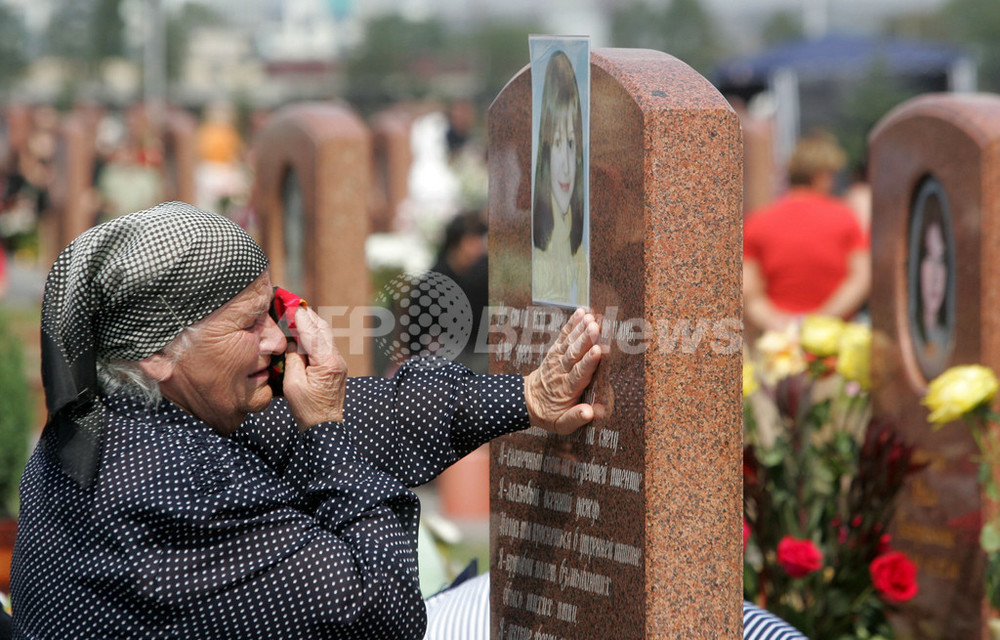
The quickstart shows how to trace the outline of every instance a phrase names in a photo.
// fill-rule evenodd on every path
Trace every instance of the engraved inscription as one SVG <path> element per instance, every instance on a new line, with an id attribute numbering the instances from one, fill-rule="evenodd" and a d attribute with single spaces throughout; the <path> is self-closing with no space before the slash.
<path id="1" fill-rule="evenodd" d="M 610 512 L 619 512 L 621 502 L 643 491 L 644 476 L 641 470 L 630 469 L 625 454 L 633 445 L 626 431 L 598 422 L 565 439 L 534 427 L 498 443 L 494 470 L 510 470 L 510 474 L 500 474 L 494 510 L 494 534 L 497 545 L 496 567 L 505 578 L 499 586 L 503 608 L 520 611 L 518 620 L 524 627 L 500 616 L 499 639 L 518 638 L 525 640 L 565 640 L 576 635 L 565 630 L 587 620 L 587 603 L 617 597 L 625 585 L 640 577 L 644 561 L 644 548 L 633 544 L 635 533 L 631 521 L 623 532 L 603 525 Z M 536 313 L 537 309 L 508 309 L 503 310 L 515 331 L 504 329 L 507 357 L 521 364 L 540 359 L 539 341 L 555 335 L 562 323 Z M 603 317 L 604 338 L 633 346 L 651 338 L 644 326 L 613 318 Z M 685 327 L 675 334 L 675 349 L 694 349 L 694 343 L 710 337 L 711 329 Z M 498 509 L 497 503 L 510 506 Z"/>
<path id="2" fill-rule="evenodd" d="M 616 468 L 611 468 L 610 483 L 611 486 L 622 488 L 639 493 L 642 480 L 642 475 L 635 471 Z"/>
<path id="3" fill-rule="evenodd" d="M 600 505 L 598 501 L 588 498 L 582 497 L 577 498 L 576 515 L 577 518 L 589 518 L 592 522 L 598 520 L 600 513 Z"/>
<path id="4" fill-rule="evenodd" d="M 573 498 L 570 494 L 556 491 L 545 490 L 543 500 L 543 506 L 548 509 L 560 512 L 567 513 L 572 511 Z M 586 499 L 580 498 L 581 501 Z"/>
<path id="5" fill-rule="evenodd" d="M 578 606 L 566 603 L 559 602 L 557 604 L 556 615 L 557 619 L 572 623 L 576 623 Z"/>

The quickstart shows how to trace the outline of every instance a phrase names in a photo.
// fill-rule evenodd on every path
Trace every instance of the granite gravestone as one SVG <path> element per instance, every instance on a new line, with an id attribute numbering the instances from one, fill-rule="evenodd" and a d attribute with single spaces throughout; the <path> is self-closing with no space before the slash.
<path id="1" fill-rule="evenodd" d="M 742 105 L 734 105 L 740 119 L 744 142 L 744 211 L 748 213 L 772 202 L 777 196 L 781 184 L 775 156 L 774 131 L 773 117 L 758 115 L 749 111 Z"/>
<path id="2" fill-rule="evenodd" d="M 378 233 L 392 232 L 397 210 L 407 195 L 408 179 L 412 161 L 412 154 L 410 146 L 410 127 L 415 116 L 413 109 L 404 105 L 396 105 L 374 115 L 370 122 L 373 145 L 373 184 L 371 206 L 372 231 Z"/>
<path id="3" fill-rule="evenodd" d="M 197 119 L 186 110 L 174 108 L 167 111 L 162 135 L 164 154 L 164 181 L 166 198 L 192 203 L 196 202 L 195 169 L 198 159 L 196 134 L 198 123 Z"/>
<path id="4" fill-rule="evenodd" d="M 97 212 L 94 201 L 93 184 L 96 153 L 96 133 L 98 114 L 86 112 L 78 109 L 67 115 L 62 119 L 54 170 L 54 176 L 50 190 L 52 214 L 54 214 L 55 230 L 54 244 L 47 251 L 52 259 L 75 238 L 96 223 Z"/>
<path id="5" fill-rule="evenodd" d="M 3 158 L 4 163 L 9 162 L 14 154 L 25 153 L 32 126 L 31 119 L 31 107 L 24 103 L 13 102 L 6 105 L 3 112 L 7 140 L 6 145 L 9 156 Z M 9 171 L 14 167 L 4 167 Z"/>
<path id="6" fill-rule="evenodd" d="M 870 139 L 873 198 L 872 251 L 874 277 L 870 305 L 873 328 L 873 396 L 876 413 L 894 421 L 911 444 L 917 445 L 917 459 L 928 464 L 905 485 L 893 526 L 893 546 L 908 553 L 918 565 L 919 594 L 905 606 L 897 625 L 901 638 L 984 638 L 983 593 L 984 557 L 977 543 L 983 503 L 978 490 L 975 445 L 965 426 L 957 425 L 934 431 L 927 422 L 928 411 L 920 403 L 929 381 L 952 365 L 981 363 L 1000 371 L 1000 320 L 995 312 L 1000 294 L 993 282 L 1000 252 L 1000 96 L 937 94 L 911 99 L 887 115 L 873 131 Z"/>
<path id="7" fill-rule="evenodd" d="M 741 308 L 742 150 L 738 117 L 717 91 L 688 66 L 663 52 L 601 48 L 591 54 L 590 149 L 590 306 L 601 318 L 607 351 L 589 395 L 605 415 L 571 436 L 557 437 L 535 428 L 491 442 L 491 633 L 496 639 L 663 638 L 741 638 Z M 533 305 L 531 293 L 531 70 L 527 67 L 511 80 L 489 109 L 491 372 L 526 373 L 536 366 L 569 309 Z"/>
<path id="8" fill-rule="evenodd" d="M 302 295 L 332 326 L 351 375 L 368 375 L 373 371 L 366 311 L 371 306 L 371 288 L 365 253 L 365 241 L 369 233 L 368 198 L 371 165 L 370 134 L 360 119 L 347 108 L 331 104 L 309 103 L 288 106 L 274 113 L 263 126 L 254 143 L 256 166 L 255 204 L 260 220 L 262 246 L 272 261 L 271 282 Z"/>

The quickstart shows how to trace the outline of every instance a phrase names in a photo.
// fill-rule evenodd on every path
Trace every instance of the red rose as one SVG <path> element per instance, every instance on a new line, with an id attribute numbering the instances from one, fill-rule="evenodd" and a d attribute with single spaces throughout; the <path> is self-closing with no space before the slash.
<path id="1" fill-rule="evenodd" d="M 793 577 L 802 577 L 822 567 L 823 554 L 811 540 L 797 539 L 786 535 L 779 543 L 777 549 L 777 560 L 787 574 Z"/>
<path id="2" fill-rule="evenodd" d="M 914 597 L 918 591 L 918 587 L 916 579 L 916 566 L 904 553 L 897 551 L 892 551 L 876 557 L 870 565 L 870 572 L 873 584 L 885 600 L 892 602 L 904 602 Z"/>
<path id="3" fill-rule="evenodd" d="M 743 547 L 744 551 L 751 534 L 751 532 L 747 522 L 744 517 L 743 524 Z"/>

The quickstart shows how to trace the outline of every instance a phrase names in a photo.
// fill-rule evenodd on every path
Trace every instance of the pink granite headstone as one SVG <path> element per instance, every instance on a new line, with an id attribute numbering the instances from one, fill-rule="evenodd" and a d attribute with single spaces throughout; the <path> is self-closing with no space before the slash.
<path id="1" fill-rule="evenodd" d="M 31 108 L 26 104 L 13 102 L 6 105 L 3 111 L 4 125 L 6 137 L 6 149 L 8 157 L 3 158 L 4 170 L 9 171 L 16 167 L 6 166 L 12 160 L 12 156 L 20 153 L 24 153 L 26 149 L 31 130 Z"/>
<path id="2" fill-rule="evenodd" d="M 872 249 L 874 278 L 870 306 L 874 334 L 873 377 L 875 412 L 894 421 L 928 466 L 910 479 L 904 489 L 893 527 L 893 546 L 907 552 L 918 565 L 919 594 L 905 605 L 897 626 L 900 638 L 968 639 L 986 637 L 983 600 L 984 556 L 977 541 L 984 504 L 977 483 L 976 447 L 967 429 L 960 423 L 933 431 L 921 402 L 928 382 L 951 365 L 981 363 L 1000 371 L 1000 291 L 995 283 L 1000 257 L 1000 96 L 935 94 L 915 98 L 896 108 L 880 122 L 870 137 L 870 163 L 873 193 Z"/>
<path id="3" fill-rule="evenodd" d="M 183 109 L 173 108 L 167 111 L 163 133 L 165 193 L 167 198 L 192 203 L 196 202 L 195 169 L 197 162 L 197 148 L 196 135 L 198 123 L 194 115 Z"/>
<path id="4" fill-rule="evenodd" d="M 744 211 L 748 213 L 772 202 L 777 195 L 780 186 L 779 171 L 776 165 L 774 144 L 775 139 L 773 118 L 755 115 L 740 105 L 735 108 L 740 117 L 744 143 Z"/>
<path id="5" fill-rule="evenodd" d="M 256 180 L 253 202 L 260 220 L 262 246 L 272 261 L 271 282 L 300 294 L 329 322 L 339 336 L 337 343 L 352 375 L 369 375 L 373 369 L 370 341 L 366 329 L 364 312 L 372 303 L 370 278 L 365 257 L 365 241 L 369 233 L 368 200 L 371 165 L 371 135 L 359 117 L 345 107 L 322 103 L 305 103 L 282 108 L 267 119 L 254 141 Z"/>
<path id="6" fill-rule="evenodd" d="M 51 191 L 52 213 L 55 217 L 57 233 L 55 251 L 59 252 L 80 234 L 95 224 L 97 215 L 92 190 L 96 149 L 96 130 L 97 120 L 90 114 L 74 111 L 64 117 L 60 125 L 59 142 Z"/>
<path id="7" fill-rule="evenodd" d="M 410 146 L 410 131 L 412 122 L 415 116 L 413 109 L 404 105 L 399 105 L 382 111 L 373 116 L 370 123 L 373 143 L 373 186 L 371 198 L 372 232 L 389 232 L 393 230 L 397 209 L 407 196 L 409 175 L 412 162 L 412 154 Z"/>
<path id="8" fill-rule="evenodd" d="M 491 442 L 491 576 L 492 638 L 501 639 L 669 638 L 673 639 L 740 638 L 742 626 L 741 481 L 741 314 L 742 146 L 738 117 L 718 92 L 689 66 L 666 54 L 649 50 L 599 49 L 591 55 L 590 148 L 590 305 L 602 317 L 607 352 L 590 393 L 606 414 L 571 436 L 555 436 L 535 428 Z M 511 80 L 489 109 L 491 372 L 526 373 L 535 367 L 568 309 L 533 305 L 531 293 L 531 70 L 527 67 Z"/>

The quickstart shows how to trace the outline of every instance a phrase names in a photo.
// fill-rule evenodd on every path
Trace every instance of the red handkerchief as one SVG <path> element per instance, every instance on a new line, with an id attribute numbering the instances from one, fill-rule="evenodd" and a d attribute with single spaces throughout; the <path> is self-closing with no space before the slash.
<path id="1" fill-rule="evenodd" d="M 307 306 L 306 301 L 299 296 L 280 287 L 274 287 L 274 299 L 270 310 L 270 314 L 288 340 L 294 342 L 297 335 L 295 321 L 295 314 L 298 308 Z M 269 371 L 269 384 L 275 396 L 283 395 L 283 379 L 285 354 L 281 353 L 272 355 Z"/>

